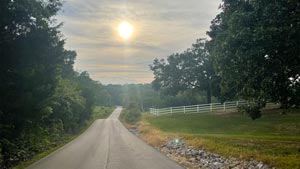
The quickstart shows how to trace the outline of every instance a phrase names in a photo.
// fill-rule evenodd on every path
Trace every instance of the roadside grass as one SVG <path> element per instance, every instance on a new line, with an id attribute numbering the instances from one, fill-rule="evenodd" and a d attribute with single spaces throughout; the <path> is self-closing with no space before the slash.
<path id="1" fill-rule="evenodd" d="M 54 146 L 36 155 L 30 160 L 22 162 L 18 165 L 12 168 L 15 169 L 23 169 L 29 166 L 35 162 L 43 158 L 62 147 L 76 138 L 80 135 L 97 119 L 104 119 L 108 117 L 113 111 L 116 108 L 114 107 L 110 107 L 96 106 L 93 111 L 93 113 L 91 119 L 88 121 L 87 121 L 85 126 L 81 128 L 79 133 L 74 135 L 68 134 L 64 135 L 61 140 L 61 142 L 54 144 Z"/>
<path id="2" fill-rule="evenodd" d="M 96 106 L 93 111 L 93 114 L 91 120 L 88 122 L 92 122 L 96 120 L 97 119 L 105 119 L 112 113 L 115 108 L 116 107 L 108 107 L 100 106 Z"/>
<path id="3" fill-rule="evenodd" d="M 293 169 L 300 168 L 300 109 L 292 109 L 287 111 L 286 114 L 281 114 L 282 110 L 278 109 L 272 110 L 264 110 L 263 115 L 261 118 L 254 121 L 248 117 L 238 113 L 222 114 L 213 114 L 209 113 L 203 114 L 199 114 L 164 116 L 156 117 L 149 114 L 143 114 L 141 122 L 142 133 L 147 133 L 147 138 L 151 138 L 151 130 L 159 130 L 164 135 L 163 137 L 173 136 L 182 137 L 186 139 L 187 144 L 203 148 L 209 151 L 215 152 L 226 157 L 233 157 L 245 160 L 255 159 L 266 163 L 277 168 L 288 168 Z M 152 127 L 144 127 L 149 125 Z"/>

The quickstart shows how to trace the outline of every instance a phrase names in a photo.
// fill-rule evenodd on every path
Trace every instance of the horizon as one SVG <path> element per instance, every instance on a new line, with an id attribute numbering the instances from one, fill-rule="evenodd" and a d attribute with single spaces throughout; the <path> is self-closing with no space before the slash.
<path id="1" fill-rule="evenodd" d="M 171 3 L 155 1 L 150 3 L 146 3 L 137 1 L 113 1 L 107 2 L 103 0 L 99 1 L 90 0 L 83 2 L 76 0 L 71 2 L 66 1 L 57 17 L 58 21 L 65 23 L 60 30 L 66 39 L 66 49 L 77 51 L 77 56 L 74 67 L 77 72 L 87 71 L 94 80 L 106 85 L 111 84 L 150 84 L 153 79 L 153 74 L 149 67 L 155 58 L 163 59 L 174 53 L 181 52 L 188 48 L 199 38 L 207 38 L 206 31 L 208 31 L 211 21 L 218 13 L 218 7 L 221 2 L 220 0 L 208 1 L 200 1 L 194 0 L 187 3 L 178 0 Z M 134 26 L 134 31 L 131 38 L 124 40 L 119 37 L 117 31 L 118 25 L 124 21 L 129 21 Z"/>

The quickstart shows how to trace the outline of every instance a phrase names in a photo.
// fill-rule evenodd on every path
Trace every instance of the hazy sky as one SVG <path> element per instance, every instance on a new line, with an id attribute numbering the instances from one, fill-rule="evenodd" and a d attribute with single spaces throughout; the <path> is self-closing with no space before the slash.
<path id="1" fill-rule="evenodd" d="M 66 49 L 77 51 L 77 57 L 75 65 L 75 69 L 79 71 L 87 70 L 93 79 L 105 84 L 111 83 L 115 84 L 134 83 L 149 83 L 154 79 L 149 67 L 155 58 L 164 58 L 173 53 L 182 51 L 191 46 L 197 38 L 206 37 L 206 31 L 208 31 L 211 20 L 216 16 L 221 0 L 67 0 L 64 4 L 62 12 L 61 11 L 57 19 L 65 23 L 61 30 L 67 40 Z M 128 40 L 124 40 L 120 38 L 117 30 L 118 25 L 125 20 L 134 25 L 134 32 L 132 37 Z"/>

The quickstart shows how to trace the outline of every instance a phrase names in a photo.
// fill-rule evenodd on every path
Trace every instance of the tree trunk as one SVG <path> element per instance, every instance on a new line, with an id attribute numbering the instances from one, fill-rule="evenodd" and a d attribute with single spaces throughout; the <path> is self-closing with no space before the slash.
<path id="1" fill-rule="evenodd" d="M 212 91 L 212 86 L 211 82 L 212 84 L 211 79 L 209 79 L 208 82 L 207 95 L 207 103 L 211 103 Z"/>
<path id="2" fill-rule="evenodd" d="M 207 103 L 211 103 L 211 89 L 209 87 L 207 90 Z"/>
<path id="3" fill-rule="evenodd" d="M 289 103 L 288 98 L 287 96 L 283 96 L 280 98 L 280 102 L 281 106 L 279 107 L 282 109 L 286 109 L 284 110 L 288 109 L 289 106 L 288 101 Z"/>

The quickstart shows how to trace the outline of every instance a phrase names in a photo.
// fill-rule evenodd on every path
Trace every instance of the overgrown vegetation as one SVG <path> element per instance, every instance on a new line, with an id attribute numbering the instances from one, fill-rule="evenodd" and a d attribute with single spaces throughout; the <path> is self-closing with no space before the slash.
<path id="1" fill-rule="evenodd" d="M 292 169 L 300 167 L 300 163 L 298 159 L 300 158 L 300 109 L 289 109 L 286 114 L 282 114 L 282 110 L 277 109 L 275 110 L 263 110 L 263 116 L 259 119 L 254 121 L 250 120 L 246 116 L 239 113 L 223 114 L 212 114 L 208 113 L 204 114 L 182 115 L 165 116 L 157 117 L 147 114 L 143 114 L 141 124 L 149 123 L 150 125 L 163 132 L 166 136 L 171 135 L 185 138 L 189 144 L 201 147 L 205 147 L 207 150 L 215 152 L 227 157 L 234 157 L 242 159 L 255 159 L 263 161 L 277 168 L 288 168 Z M 141 127 L 144 134 L 151 133 L 152 128 L 145 128 Z M 154 141 L 156 136 L 152 135 L 147 137 L 153 139 Z"/>
<path id="2" fill-rule="evenodd" d="M 140 120 L 141 114 L 141 109 L 138 108 L 140 107 L 138 107 L 133 103 L 132 103 L 126 107 L 123 111 L 120 116 L 120 119 L 126 123 L 130 124 L 134 124 L 138 121 Z"/>
<path id="3" fill-rule="evenodd" d="M 65 50 L 64 45 L 65 41 L 59 29 L 61 23 L 56 23 L 54 17 L 60 9 L 62 2 L 58 0 L 53 1 L 25 0 L 20 1 L 2 0 L 0 3 L 0 68 L 0 140 L 0 168 L 10 168 L 22 161 L 27 161 L 37 154 L 62 143 L 71 135 L 78 134 L 80 131 L 92 117 L 92 113 L 94 106 L 104 104 L 107 97 L 103 92 L 104 88 L 100 83 L 92 80 L 87 72 L 83 72 L 79 73 L 74 71 L 73 66 L 76 56 L 76 52 Z"/>
<path id="4" fill-rule="evenodd" d="M 55 145 L 53 145 L 44 151 L 37 154 L 31 159 L 27 161 L 22 162 L 13 168 L 14 169 L 23 169 L 46 156 L 55 151 L 66 144 L 74 139 L 87 129 L 90 125 L 93 122 L 97 119 L 102 119 L 106 118 L 112 113 L 115 108 L 113 107 L 109 107 L 97 106 L 93 108 L 92 118 L 86 122 L 86 125 L 82 126 L 79 132 L 75 134 L 65 134 L 59 141 L 61 142 L 56 142 Z"/>

